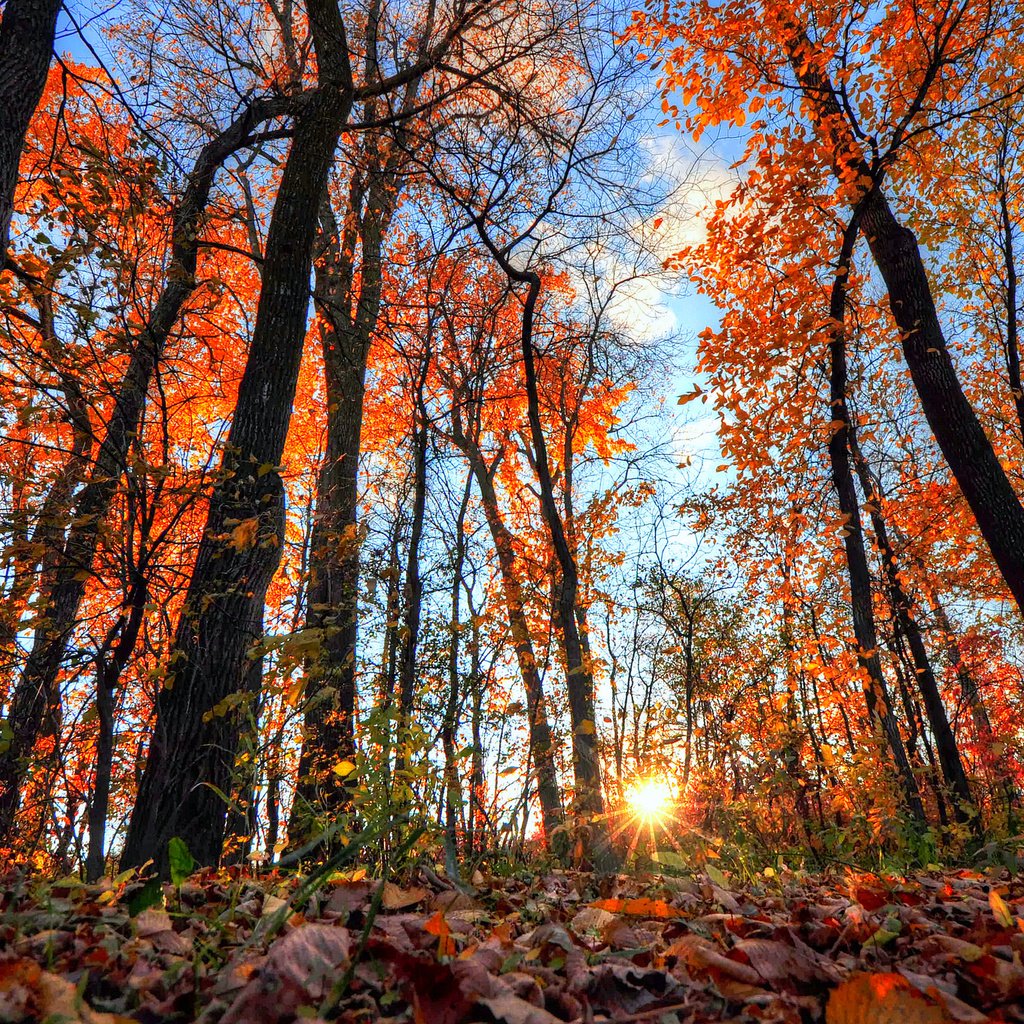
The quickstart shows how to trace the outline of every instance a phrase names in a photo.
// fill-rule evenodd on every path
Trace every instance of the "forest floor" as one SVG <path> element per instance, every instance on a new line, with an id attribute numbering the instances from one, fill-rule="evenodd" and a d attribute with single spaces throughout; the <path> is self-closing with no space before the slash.
<path id="1" fill-rule="evenodd" d="M 0 877 L 0 1021 L 137 1022 L 189 1021 L 272 1024 L 295 1021 L 539 1024 L 617 1022 L 684 1024 L 712 1021 L 854 1024 L 929 1024 L 1024 1020 L 1024 878 L 1004 872 L 944 871 L 896 878 L 838 870 L 819 876 L 781 870 L 739 885 L 715 869 L 688 877 L 636 875 L 599 878 L 585 873 L 545 871 L 498 879 L 475 872 L 471 884 L 456 889 L 427 868 L 410 870 L 401 886 L 350 874 L 328 878 L 310 897 L 292 876 L 219 872 L 195 873 L 178 885 L 146 885 L 132 876 L 88 886 L 70 879 L 50 883 L 24 876 Z"/>

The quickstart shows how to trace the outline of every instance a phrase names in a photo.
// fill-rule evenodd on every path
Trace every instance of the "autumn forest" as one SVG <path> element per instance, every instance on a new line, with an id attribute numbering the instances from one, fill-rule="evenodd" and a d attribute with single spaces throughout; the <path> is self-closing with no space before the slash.
<path id="1" fill-rule="evenodd" d="M 180 910 L 187 878 L 382 879 L 473 889 L 543 864 L 559 878 L 701 878 L 719 904 L 733 882 L 856 871 L 1010 870 L 1024 863 L 1024 390 L 1021 365 L 1024 255 L 1024 6 L 999 0 L 630 0 L 118 0 L 5 0 L 0 38 L 0 873 L 122 892 L 173 880 Z M 405 1020 L 547 1021 L 479 997 L 468 1017 L 432 1015 L 410 996 Z M 459 947 L 441 911 L 427 922 L 438 970 Z M 1012 888 L 989 893 L 996 921 L 1020 931 Z M 334 1020 L 360 983 L 352 958 L 343 991 L 321 1015 Z M 408 904 L 382 887 L 366 915 Z M 601 914 L 640 913 L 602 889 Z M 236 1005 L 224 1020 L 272 1019 Z"/>

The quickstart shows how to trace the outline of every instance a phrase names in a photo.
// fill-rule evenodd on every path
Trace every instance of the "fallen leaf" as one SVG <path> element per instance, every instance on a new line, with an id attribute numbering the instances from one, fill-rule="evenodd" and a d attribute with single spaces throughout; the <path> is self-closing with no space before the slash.
<path id="1" fill-rule="evenodd" d="M 273 1024 L 294 1018 L 299 1007 L 316 1004 L 327 995 L 338 975 L 338 968 L 347 962 L 351 953 L 351 937 L 345 928 L 307 922 L 271 944 L 265 963 L 257 975 L 246 984 L 222 1019 L 222 1024 Z"/>
<path id="2" fill-rule="evenodd" d="M 953 1019 L 943 1008 L 932 1003 L 914 989 L 906 979 L 895 973 L 862 973 L 853 976 L 832 991 L 826 1010 L 826 1024 L 953 1024 Z"/>
<path id="3" fill-rule="evenodd" d="M 642 897 L 624 899 L 614 898 L 595 901 L 588 906 L 614 914 L 624 914 L 632 916 L 665 920 L 688 917 L 686 912 L 664 901 Z"/>
<path id="4" fill-rule="evenodd" d="M 388 910 L 395 910 L 407 908 L 423 901 L 428 895 L 427 890 L 420 887 L 404 890 L 390 882 L 385 882 L 382 897 L 382 906 Z"/>
<path id="5" fill-rule="evenodd" d="M 995 888 L 991 888 L 988 894 L 988 900 L 994 916 L 998 924 L 1005 928 L 1012 928 L 1014 925 L 1014 917 L 1009 907 L 1005 901 Z"/>

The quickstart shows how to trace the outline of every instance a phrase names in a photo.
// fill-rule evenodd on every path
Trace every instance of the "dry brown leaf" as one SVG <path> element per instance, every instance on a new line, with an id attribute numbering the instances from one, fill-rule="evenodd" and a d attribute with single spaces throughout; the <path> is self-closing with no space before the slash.
<path id="1" fill-rule="evenodd" d="M 228 544 L 240 553 L 254 546 L 258 534 L 259 520 L 255 518 L 249 518 L 238 523 L 230 532 L 228 539 Z"/>
<path id="2" fill-rule="evenodd" d="M 985 1024 L 988 1020 L 987 1016 L 960 1000 L 955 993 L 955 984 L 914 972 L 900 966 L 897 971 L 920 993 L 929 997 L 944 1008 L 957 1024 Z"/>
<path id="3" fill-rule="evenodd" d="M 403 889 L 391 882 L 385 882 L 382 897 L 382 906 L 388 910 L 398 910 L 413 906 L 427 897 L 428 893 L 426 889 L 419 887 L 414 887 L 408 890 Z"/>
<path id="4" fill-rule="evenodd" d="M 558 1018 L 541 1007 L 536 1006 L 510 992 L 504 992 L 490 998 L 478 1000 L 478 1004 L 486 1008 L 498 1024 L 561 1024 Z"/>
<path id="5" fill-rule="evenodd" d="M 0 1022 L 16 1022 L 51 1019 L 66 1024 L 132 1024 L 131 1019 L 123 1016 L 95 1011 L 80 997 L 75 985 L 67 978 L 43 970 L 33 961 L 23 958 L 0 963 Z"/>
<path id="6" fill-rule="evenodd" d="M 689 967 L 706 970 L 713 969 L 724 976 L 745 984 L 761 988 L 764 979 L 754 967 L 729 958 L 721 953 L 706 940 L 696 935 L 687 935 L 673 943 L 667 951 L 665 955 L 674 955 Z"/>
<path id="7" fill-rule="evenodd" d="M 326 996 L 338 974 L 338 968 L 347 962 L 351 953 L 351 937 L 345 928 L 307 922 L 272 943 L 265 962 L 258 974 L 247 983 L 222 1019 L 222 1024 L 269 1024 L 294 1018 L 299 1007 L 316 1004 Z"/>

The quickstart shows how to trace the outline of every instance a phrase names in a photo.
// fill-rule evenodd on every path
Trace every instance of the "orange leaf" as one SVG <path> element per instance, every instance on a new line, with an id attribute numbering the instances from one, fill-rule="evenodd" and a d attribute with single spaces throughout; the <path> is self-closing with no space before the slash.
<path id="1" fill-rule="evenodd" d="M 927 1001 L 901 975 L 893 973 L 860 973 L 851 977 L 832 992 L 826 1011 L 826 1024 L 952 1024 L 952 1019 L 944 1009 Z"/>
<path id="2" fill-rule="evenodd" d="M 250 518 L 242 521 L 231 531 L 228 542 L 236 551 L 241 552 L 251 548 L 255 543 L 258 531 L 259 522 L 257 518 Z"/>
<path id="3" fill-rule="evenodd" d="M 441 911 L 436 911 L 424 924 L 425 930 L 430 934 L 438 936 L 439 941 L 438 950 L 438 956 L 455 956 L 455 943 L 451 936 L 451 931 Z"/>
<path id="4" fill-rule="evenodd" d="M 656 900 L 642 897 L 626 899 L 604 899 L 591 903 L 590 906 L 613 913 L 619 913 L 637 917 L 654 918 L 665 920 L 686 917 L 686 913 L 662 900 Z"/>

